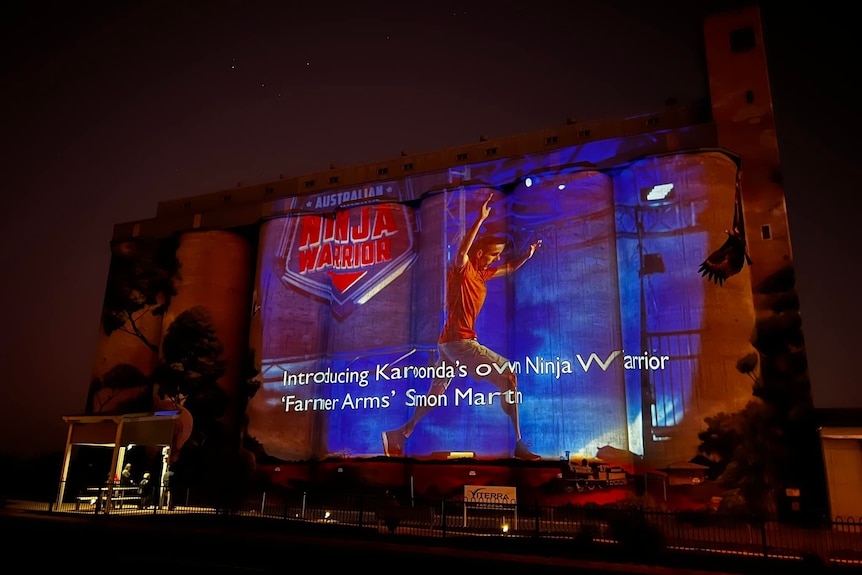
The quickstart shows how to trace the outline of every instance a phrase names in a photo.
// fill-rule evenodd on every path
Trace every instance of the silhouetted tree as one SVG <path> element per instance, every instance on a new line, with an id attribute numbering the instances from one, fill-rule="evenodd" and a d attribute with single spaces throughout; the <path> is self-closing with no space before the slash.
<path id="1" fill-rule="evenodd" d="M 107 335 L 119 330 L 135 336 L 154 352 L 158 353 L 158 347 L 149 340 L 137 323 L 144 314 L 163 315 L 176 291 L 174 283 L 178 274 L 179 263 L 176 254 L 176 241 L 135 239 L 119 243 L 113 247 L 101 319 L 102 328 Z"/>
<path id="2" fill-rule="evenodd" d="M 141 396 L 146 399 L 132 406 L 126 405 L 128 411 L 145 411 L 149 409 L 152 403 L 151 399 L 152 382 L 138 367 L 128 364 L 118 364 L 105 373 L 102 378 L 93 378 L 88 391 L 87 406 L 98 414 L 106 403 L 113 399 L 115 393 L 127 389 L 141 388 Z M 105 396 L 99 396 L 99 392 L 103 390 L 109 390 L 109 394 Z M 94 405 L 97 397 L 100 397 L 101 405 Z"/>
<path id="3" fill-rule="evenodd" d="M 175 470 L 177 483 L 199 488 L 204 487 L 212 489 L 219 485 L 224 474 L 223 462 L 230 457 L 230 452 L 236 453 L 236 439 L 229 438 L 220 418 L 224 415 L 230 400 L 217 381 L 225 374 L 225 362 L 221 357 L 224 351 L 224 345 L 218 337 L 209 311 L 204 306 L 195 306 L 177 315 L 167 330 L 162 340 L 162 353 L 163 361 L 156 369 L 153 375 L 159 397 L 170 398 L 176 405 L 181 405 L 191 414 L 193 421 L 192 434 L 183 446 Z"/>
<path id="4" fill-rule="evenodd" d="M 741 411 L 731 414 L 721 413 L 706 419 L 707 429 L 699 434 L 701 452 L 716 460 L 723 469 L 717 480 L 749 512 L 760 514 L 772 513 L 785 487 L 800 487 L 809 499 L 812 509 L 821 509 L 825 495 L 825 481 L 808 374 L 792 267 L 788 266 L 765 280 L 755 291 L 758 315 L 751 341 L 757 352 L 738 360 L 737 370 L 752 377 L 752 400 Z"/>
<path id="5" fill-rule="evenodd" d="M 179 404 L 184 404 L 195 416 L 195 410 L 187 403 L 197 404 L 202 411 L 218 412 L 219 408 L 207 403 L 205 396 L 211 395 L 214 390 L 218 388 L 217 381 L 225 372 L 225 365 L 221 357 L 224 350 L 223 344 L 217 336 L 209 311 L 204 306 L 195 306 L 179 314 L 168 328 L 162 341 L 162 351 L 163 363 L 154 371 L 154 377 L 159 387 L 158 392 L 161 397 L 169 397 Z"/>

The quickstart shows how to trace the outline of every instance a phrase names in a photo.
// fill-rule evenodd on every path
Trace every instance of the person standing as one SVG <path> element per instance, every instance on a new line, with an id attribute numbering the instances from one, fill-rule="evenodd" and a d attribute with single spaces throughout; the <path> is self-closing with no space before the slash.
<path id="1" fill-rule="evenodd" d="M 149 472 L 145 472 L 139 485 L 139 495 L 140 497 L 139 508 L 148 508 L 155 504 L 154 498 L 155 490 L 155 485 L 151 479 L 151 475 Z"/>
<path id="2" fill-rule="evenodd" d="M 132 476 L 132 466 L 130 463 L 126 463 L 121 473 L 120 482 L 120 486 L 126 487 L 134 485 L 134 480 Z"/>
<path id="3" fill-rule="evenodd" d="M 493 197 L 492 192 L 483 202 L 478 216 L 460 242 L 454 265 L 447 274 L 447 317 L 437 343 L 438 363 L 445 362 L 450 365 L 463 364 L 475 375 L 476 366 L 496 364 L 500 369 L 492 369 L 484 378 L 501 391 L 500 405 L 511 421 L 516 440 L 513 458 L 525 460 L 538 460 L 542 457 L 531 452 L 522 438 L 518 411 L 519 397 L 516 374 L 508 368 L 509 360 L 480 343 L 475 328 L 476 320 L 484 304 L 487 293 L 486 281 L 513 273 L 526 263 L 541 245 L 541 240 L 531 243 L 526 253 L 508 262 L 496 266 L 509 242 L 505 236 L 488 235 L 477 238 L 479 230 L 491 213 L 490 203 Z M 439 402 L 427 401 L 417 406 L 408 421 L 398 428 L 381 433 L 385 456 L 395 457 L 403 455 L 404 444 L 413 432 L 416 425 Z M 451 382 L 452 378 L 434 378 L 426 395 L 444 396 Z"/>

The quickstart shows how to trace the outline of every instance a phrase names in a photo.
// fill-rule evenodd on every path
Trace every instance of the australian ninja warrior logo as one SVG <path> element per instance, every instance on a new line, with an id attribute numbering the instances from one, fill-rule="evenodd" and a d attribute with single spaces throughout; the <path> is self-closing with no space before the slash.
<path id="1" fill-rule="evenodd" d="M 414 230 L 412 213 L 404 206 L 392 203 L 381 203 L 337 211 L 333 214 L 310 214 L 288 219 L 280 250 L 284 255 L 283 281 L 307 293 L 330 300 L 333 312 L 338 317 L 347 317 L 357 306 L 366 302 L 404 272 L 416 258 L 414 243 Z"/>

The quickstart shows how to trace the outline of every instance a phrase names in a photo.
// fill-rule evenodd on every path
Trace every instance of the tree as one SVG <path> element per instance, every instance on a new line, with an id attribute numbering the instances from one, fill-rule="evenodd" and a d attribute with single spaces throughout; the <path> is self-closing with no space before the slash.
<path id="1" fill-rule="evenodd" d="M 224 411 L 224 407 L 219 408 L 211 406 L 212 400 L 204 399 L 213 394 L 218 387 L 217 381 L 225 372 L 225 365 L 221 357 L 224 347 L 217 335 L 209 312 L 204 306 L 195 306 L 179 314 L 168 328 L 162 342 L 162 351 L 163 363 L 155 370 L 154 378 L 158 385 L 159 397 L 168 397 L 178 404 L 184 404 L 195 415 L 192 405 L 197 405 L 199 410 L 221 415 Z"/>
<path id="2" fill-rule="evenodd" d="M 225 347 L 218 337 L 209 310 L 202 306 L 195 306 L 179 314 L 168 328 L 162 340 L 162 353 L 163 361 L 156 369 L 153 375 L 159 397 L 172 399 L 173 403 L 186 409 L 192 417 L 193 423 L 191 436 L 183 445 L 177 464 L 173 469 L 176 473 L 175 480 L 182 485 L 204 487 L 223 478 L 223 464 L 231 441 L 220 419 L 226 411 L 229 402 L 226 392 L 218 385 L 218 380 L 225 374 L 225 362 L 221 358 Z"/>
<path id="3" fill-rule="evenodd" d="M 109 274 L 100 324 L 107 336 L 119 330 L 136 337 L 155 353 L 159 352 L 158 347 L 152 343 L 137 324 L 144 314 L 163 315 L 169 306 L 171 297 L 176 295 L 175 281 L 178 276 L 179 263 L 176 254 L 176 240 L 156 240 L 134 239 L 113 246 Z"/>
<path id="4" fill-rule="evenodd" d="M 145 411 L 149 409 L 149 405 L 142 405 L 141 396 L 149 398 L 151 394 L 143 394 L 151 389 L 151 383 L 148 377 L 138 368 L 132 365 L 123 363 L 113 367 L 100 378 L 93 378 L 88 391 L 87 406 L 95 413 L 99 413 L 120 391 L 141 388 L 141 393 L 132 405 L 126 405 L 126 411 Z M 98 395 L 101 390 L 108 390 L 108 394 L 102 396 Z M 99 406 L 93 405 L 99 397 Z"/>
<path id="5" fill-rule="evenodd" d="M 812 509 L 821 509 L 825 492 L 825 480 L 811 394 L 793 271 L 789 265 L 766 279 L 755 291 L 758 315 L 751 341 L 757 352 L 738 360 L 737 369 L 752 378 L 752 400 L 740 411 L 732 414 L 720 413 L 706 419 L 707 429 L 699 434 L 699 451 L 718 463 L 723 470 L 717 481 L 737 497 L 738 502 L 749 512 L 762 515 L 774 512 L 785 487 L 800 488 L 808 497 Z"/>

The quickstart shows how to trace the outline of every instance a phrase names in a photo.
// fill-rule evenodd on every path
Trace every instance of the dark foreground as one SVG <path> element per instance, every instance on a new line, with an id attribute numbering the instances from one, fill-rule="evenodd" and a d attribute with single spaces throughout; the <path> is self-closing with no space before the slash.
<path id="1" fill-rule="evenodd" d="M 300 570 L 327 573 L 344 569 L 373 569 L 374 574 L 423 572 L 454 568 L 459 572 L 501 575 L 529 572 L 533 575 L 576 572 L 580 575 L 606 574 L 715 575 L 719 573 L 845 573 L 843 569 L 825 569 L 797 561 L 784 564 L 753 559 L 743 560 L 718 557 L 687 558 L 685 564 L 665 558 L 626 558 L 618 553 L 608 561 L 580 557 L 572 541 L 555 542 L 499 536 L 438 540 L 386 535 L 375 530 L 327 525 L 294 525 L 276 520 L 205 515 L 134 517 L 99 516 L 77 517 L 43 512 L 0 510 L 0 527 L 4 536 L 5 559 L 36 569 L 61 569 L 67 573 L 82 570 L 121 572 L 125 575 L 200 572 L 210 575 L 252 573 L 271 574 Z"/>

